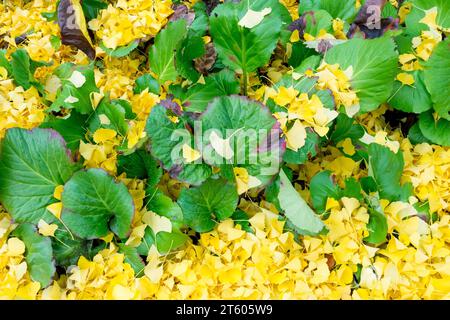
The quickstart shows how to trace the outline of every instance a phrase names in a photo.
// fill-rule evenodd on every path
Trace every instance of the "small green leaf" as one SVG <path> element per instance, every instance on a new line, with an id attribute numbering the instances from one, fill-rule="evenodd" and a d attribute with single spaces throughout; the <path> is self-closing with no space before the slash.
<path id="1" fill-rule="evenodd" d="M 180 96 L 181 101 L 185 107 L 186 111 L 193 112 L 204 112 L 207 106 L 215 97 L 240 93 L 239 83 L 236 79 L 233 72 L 229 71 L 228 69 L 224 69 L 220 73 L 212 74 L 205 78 L 205 84 L 197 84 L 193 86 Z"/>
<path id="2" fill-rule="evenodd" d="M 428 139 L 434 143 L 444 146 L 450 146 L 450 121 L 442 118 L 437 121 L 436 122 L 431 111 L 423 113 L 419 116 L 419 122 L 418 122 L 420 130 L 424 137 Z"/>
<path id="3" fill-rule="evenodd" d="M 253 233 L 253 229 L 252 229 L 250 224 L 248 214 L 243 211 L 239 209 L 237 209 L 233 214 L 231 217 L 235 223 L 241 226 L 244 231 L 248 232 Z"/>
<path id="4" fill-rule="evenodd" d="M 404 188 L 400 184 L 400 179 L 402 175 L 404 166 L 403 154 L 400 150 L 396 153 L 392 152 L 389 148 L 375 143 L 370 144 L 368 149 L 369 155 L 369 175 L 373 177 L 378 187 L 379 194 L 381 199 L 386 199 L 392 201 L 405 200 L 403 197 Z"/>
<path id="5" fill-rule="evenodd" d="M 133 247 L 128 246 L 124 244 L 118 244 L 120 253 L 124 254 L 125 257 L 124 262 L 130 264 L 133 269 L 135 273 L 135 277 L 139 277 L 143 276 L 143 272 L 145 267 L 145 263 L 144 262 L 140 256 L 137 249 Z"/>
<path id="6" fill-rule="evenodd" d="M 315 156 L 317 153 L 319 142 L 320 140 L 318 135 L 314 132 L 312 130 L 308 130 L 306 140 L 305 145 L 296 151 L 296 152 L 290 149 L 286 149 L 283 159 L 286 163 L 297 164 L 302 164 L 306 162 L 309 158 Z"/>
<path id="7" fill-rule="evenodd" d="M 11 65 L 12 75 L 17 85 L 22 86 L 26 91 L 32 86 L 31 83 L 33 77 L 30 71 L 30 58 L 28 54 L 25 49 L 17 49 L 11 56 Z"/>
<path id="8" fill-rule="evenodd" d="M 107 47 L 103 44 L 103 42 L 100 43 L 100 48 L 109 56 L 117 58 L 124 57 L 130 54 L 133 50 L 137 48 L 139 44 L 139 40 L 135 40 L 124 46 L 121 46 L 115 49 L 111 49 Z"/>
<path id="9" fill-rule="evenodd" d="M 176 70 L 174 61 L 175 59 L 175 50 L 180 42 L 184 37 L 187 31 L 185 19 L 180 19 L 169 23 L 163 30 L 161 30 L 155 38 L 155 42 L 150 51 L 150 66 L 153 72 L 157 73 L 159 83 L 162 84 L 166 81 L 170 80 L 175 81 L 178 74 Z"/>
<path id="10" fill-rule="evenodd" d="M 421 131 L 420 126 L 419 128 L 419 123 L 415 123 L 410 129 L 408 133 L 408 138 L 412 144 L 417 145 L 415 144 L 428 143 L 432 143 L 430 140 L 425 137 Z"/>
<path id="11" fill-rule="evenodd" d="M 280 172 L 280 189 L 278 197 L 280 205 L 283 210 L 286 217 L 295 227 L 296 232 L 305 235 L 317 235 L 326 227 L 320 219 L 308 205 L 304 199 L 299 194 L 292 185 L 285 173 L 282 169 Z"/>
<path id="12" fill-rule="evenodd" d="M 236 208 L 238 200 L 238 196 L 235 185 L 223 179 L 209 179 L 200 186 L 188 189 L 183 189 L 178 200 L 178 202 L 182 210 L 186 224 L 198 232 L 207 232 L 213 229 L 218 221 L 221 221 L 232 216 Z"/>
<path id="13" fill-rule="evenodd" d="M 369 209 L 370 218 L 368 223 L 367 228 L 369 232 L 369 236 L 363 239 L 368 243 L 377 245 L 382 243 L 386 241 L 388 230 L 387 218 L 384 214 L 372 209 Z"/>
<path id="14" fill-rule="evenodd" d="M 146 89 L 150 92 L 159 95 L 160 93 L 160 86 L 158 82 L 154 77 L 149 74 L 145 74 L 136 79 L 135 84 L 134 91 L 135 95 L 140 93 Z"/>
<path id="15" fill-rule="evenodd" d="M 205 44 L 202 37 L 198 36 L 194 36 L 192 37 L 187 37 L 181 42 L 180 47 L 177 51 L 176 56 L 176 66 L 178 71 L 181 76 L 188 79 L 193 82 L 197 82 L 200 76 L 199 72 L 195 69 L 194 64 L 194 59 L 198 58 L 204 55 L 205 51 Z"/>
<path id="16" fill-rule="evenodd" d="M 335 144 L 347 138 L 351 138 L 353 140 L 357 140 L 363 137 L 365 131 L 363 127 L 356 123 L 354 119 L 347 116 L 346 114 L 340 113 L 337 118 L 335 126 L 330 138 Z"/>
<path id="17" fill-rule="evenodd" d="M 154 187 L 150 187 L 146 189 L 147 199 L 146 197 L 147 205 L 147 209 L 167 218 L 171 221 L 173 228 L 180 229 L 183 225 L 183 214 L 181 209 L 179 205 L 166 195 L 160 190 Z"/>
<path id="18" fill-rule="evenodd" d="M 157 233 L 155 242 L 157 249 L 160 254 L 166 254 L 170 252 L 179 248 L 185 244 L 189 237 L 187 235 L 177 231 L 169 233 L 169 232 L 162 231 Z"/>
<path id="19" fill-rule="evenodd" d="M 129 231 L 134 212 L 134 206 L 132 197 L 124 184 L 116 181 L 104 171 L 100 169 L 90 169 L 86 171 L 80 171 L 74 174 L 70 180 L 65 184 L 62 196 L 63 210 L 61 218 L 71 231 L 83 239 L 93 239 L 102 237 L 107 235 L 110 229 L 121 238 L 126 237 Z"/>
<path id="20" fill-rule="evenodd" d="M 52 46 L 55 50 L 59 50 L 60 47 L 62 43 L 61 44 L 61 40 L 58 36 L 52 35 L 50 39 L 50 40 Z"/>
<path id="21" fill-rule="evenodd" d="M 94 19 L 98 16 L 99 11 L 103 9 L 106 9 L 108 5 L 107 3 L 101 0 L 83 0 L 81 3 L 83 11 L 87 21 Z"/>
<path id="22" fill-rule="evenodd" d="M 162 175 L 162 169 L 158 165 L 157 161 L 145 150 L 137 150 L 137 151 L 128 155 L 119 155 L 118 160 L 118 174 L 125 172 L 128 178 L 147 179 L 147 185 L 152 187 L 157 185 Z"/>
<path id="23" fill-rule="evenodd" d="M 338 201 L 341 197 L 341 191 L 338 185 L 336 185 L 332 179 L 331 172 L 329 171 L 322 171 L 313 177 L 310 183 L 310 191 L 313 207 L 319 212 L 325 212 L 327 200 L 329 198 L 333 198 Z"/>
<path id="24" fill-rule="evenodd" d="M 55 258 L 56 262 L 58 266 L 68 267 L 72 265 L 76 265 L 80 257 L 83 256 L 87 258 L 91 258 L 90 254 L 90 249 L 92 245 L 92 242 L 81 239 L 77 237 L 72 238 L 72 236 L 59 221 L 56 221 L 58 228 L 55 233 L 55 238 L 52 238 L 52 242 L 53 254 Z"/>
<path id="25" fill-rule="evenodd" d="M 424 72 L 420 70 L 412 72 L 412 76 L 414 77 L 415 82 L 412 86 L 404 85 L 396 79 L 393 89 L 393 96 L 390 101 L 389 104 L 396 109 L 405 112 L 421 113 L 428 110 L 432 108 L 432 102 L 429 94 L 425 86 L 424 81 Z"/>
<path id="26" fill-rule="evenodd" d="M 126 121 L 126 111 L 120 104 L 116 103 L 114 104 L 110 102 L 108 97 L 104 97 L 99 104 L 96 109 L 90 120 L 89 125 L 90 132 L 95 133 L 95 131 L 101 128 L 111 129 L 114 130 L 123 136 L 126 136 L 128 131 L 128 124 Z M 109 123 L 102 123 L 101 117 L 105 118 Z"/>
<path id="27" fill-rule="evenodd" d="M 25 255 L 28 269 L 29 269 L 32 280 L 39 282 L 42 288 L 47 287 L 51 282 L 56 269 L 53 259 L 52 247 L 50 238 L 39 235 L 36 231 L 36 227 L 28 223 L 22 223 L 14 231 L 14 235 L 20 238 L 24 242 L 26 250 Z"/>

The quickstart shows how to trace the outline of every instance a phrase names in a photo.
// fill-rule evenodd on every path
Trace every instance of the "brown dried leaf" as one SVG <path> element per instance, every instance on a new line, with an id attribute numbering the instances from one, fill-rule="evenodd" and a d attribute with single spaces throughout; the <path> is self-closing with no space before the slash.
<path id="1" fill-rule="evenodd" d="M 83 51 L 91 60 L 95 59 L 95 50 L 89 35 L 83 11 L 79 0 L 61 0 L 58 6 L 57 12 L 58 14 L 58 24 L 61 30 L 61 39 L 63 44 L 68 45 L 72 45 Z"/>

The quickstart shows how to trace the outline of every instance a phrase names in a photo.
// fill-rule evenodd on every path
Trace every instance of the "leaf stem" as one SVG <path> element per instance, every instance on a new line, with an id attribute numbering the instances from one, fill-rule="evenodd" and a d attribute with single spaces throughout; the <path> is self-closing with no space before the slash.
<path id="1" fill-rule="evenodd" d="M 244 95 L 247 96 L 248 90 L 247 85 L 248 87 L 248 75 L 246 69 L 244 69 L 243 72 L 243 88 L 244 86 L 243 91 Z"/>

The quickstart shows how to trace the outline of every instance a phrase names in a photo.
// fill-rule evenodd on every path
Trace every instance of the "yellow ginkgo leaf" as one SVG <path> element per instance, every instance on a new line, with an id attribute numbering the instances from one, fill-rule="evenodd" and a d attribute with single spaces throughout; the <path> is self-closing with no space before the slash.
<path id="1" fill-rule="evenodd" d="M 44 236 L 54 236 L 55 231 L 59 228 L 58 227 L 56 224 L 51 224 L 45 223 L 47 222 L 42 219 L 40 219 L 38 223 L 38 232 Z"/>
<path id="2" fill-rule="evenodd" d="M 261 23 L 265 16 L 271 13 L 272 9 L 270 8 L 264 8 L 264 9 L 260 11 L 256 11 L 249 9 L 245 15 L 241 18 L 238 24 L 243 27 L 250 28 L 252 28 L 256 26 Z"/>
<path id="3" fill-rule="evenodd" d="M 290 37 L 290 42 L 292 42 L 292 43 L 300 41 L 299 31 L 297 29 L 293 31 Z"/>
<path id="4" fill-rule="evenodd" d="M 296 97 L 299 93 L 300 92 L 296 90 L 292 87 L 287 88 L 282 86 L 281 88 L 280 86 L 278 93 L 274 99 L 275 103 L 281 106 L 285 106 L 291 103 Z"/>
<path id="5" fill-rule="evenodd" d="M 240 167 L 235 167 L 234 169 L 233 167 L 234 174 L 236 179 L 237 189 L 239 195 L 244 193 L 251 189 L 261 185 L 261 181 L 257 178 L 253 176 L 249 175 L 247 169 Z"/>
<path id="6" fill-rule="evenodd" d="M 425 24 L 431 29 L 438 29 L 438 26 L 436 22 L 438 11 L 437 7 L 434 7 L 430 9 L 425 11 L 425 16 L 418 22 Z"/>
<path id="7" fill-rule="evenodd" d="M 234 156 L 234 152 L 230 145 L 230 137 L 226 139 L 222 139 L 214 130 L 210 135 L 210 141 L 211 145 L 216 152 L 222 157 L 228 160 L 232 158 Z"/>
<path id="8" fill-rule="evenodd" d="M 46 209 L 52 213 L 53 215 L 59 219 L 60 219 L 62 210 L 62 202 L 56 202 L 58 203 L 54 203 L 47 206 Z"/>
<path id="9" fill-rule="evenodd" d="M 401 82 L 404 85 L 408 85 L 410 86 L 414 84 L 415 82 L 414 77 L 411 75 L 407 73 L 401 73 L 397 75 L 397 80 Z"/>
<path id="10" fill-rule="evenodd" d="M 352 144 L 352 140 L 349 138 L 347 138 L 337 144 L 338 147 L 342 147 L 345 154 L 352 156 L 356 153 L 354 145 Z"/>
<path id="11" fill-rule="evenodd" d="M 305 128 L 301 122 L 299 121 L 301 120 L 295 120 L 294 124 L 290 130 L 286 133 L 287 147 L 292 150 L 295 151 L 304 146 L 305 144 L 306 139 L 307 135 Z"/>
<path id="12" fill-rule="evenodd" d="M 53 197 L 58 200 L 61 200 L 62 194 L 64 190 L 64 186 L 62 185 L 58 185 L 57 188 L 56 186 L 53 194 Z"/>
<path id="13" fill-rule="evenodd" d="M 198 160 L 201 156 L 200 152 L 195 149 L 191 148 L 188 144 L 184 144 L 182 148 L 182 152 L 184 160 L 188 163 L 194 162 L 194 161 Z"/>
<path id="14" fill-rule="evenodd" d="M 9 239 L 8 238 L 7 247 L 8 251 L 8 255 L 12 256 L 16 256 L 21 255 L 25 252 L 25 244 L 18 238 L 14 237 Z"/>
<path id="15" fill-rule="evenodd" d="M 163 231 L 168 232 L 172 232 L 172 225 L 171 220 L 167 218 L 159 215 L 151 211 L 148 211 L 143 215 L 142 220 L 145 223 L 152 229 L 155 235 L 160 232 Z"/>
<path id="16" fill-rule="evenodd" d="M 93 136 L 94 141 L 98 144 L 101 143 L 105 142 L 112 139 L 116 137 L 117 133 L 117 132 L 111 129 L 106 129 L 102 128 L 97 130 L 96 130 Z"/>

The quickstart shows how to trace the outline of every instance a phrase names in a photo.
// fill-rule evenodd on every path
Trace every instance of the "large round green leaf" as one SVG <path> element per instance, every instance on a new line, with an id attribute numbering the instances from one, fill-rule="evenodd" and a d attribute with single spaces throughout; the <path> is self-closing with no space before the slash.
<path id="1" fill-rule="evenodd" d="M 267 63 L 278 41 L 282 25 L 282 21 L 276 9 L 281 4 L 277 1 L 273 0 L 258 0 L 254 1 L 242 1 L 239 3 L 228 2 L 217 6 L 210 16 L 210 32 L 220 58 L 224 64 L 237 72 L 246 74 L 253 71 Z M 260 23 L 252 28 L 243 27 L 238 24 L 241 18 L 246 14 L 249 9 L 256 11 L 260 11 L 266 8 L 271 8 L 272 12 L 264 17 Z"/>
<path id="2" fill-rule="evenodd" d="M 151 152 L 154 157 L 161 161 L 164 168 L 170 173 L 172 177 L 192 184 L 199 185 L 211 175 L 211 169 L 208 165 L 201 163 L 185 163 L 182 156 L 182 147 L 185 143 L 192 145 L 193 138 L 190 132 L 185 127 L 182 119 L 175 123 L 169 117 L 171 111 L 167 109 L 161 104 L 153 108 L 147 122 L 146 129 L 151 141 Z M 162 103 L 171 103 L 166 101 Z"/>
<path id="3" fill-rule="evenodd" d="M 1 143 L 0 160 L 0 201 L 5 208 L 17 222 L 28 222 L 36 224 L 41 218 L 49 222 L 55 218 L 45 207 L 57 200 L 53 198 L 55 187 L 64 184 L 72 175 L 78 166 L 74 163 L 64 140 L 55 130 L 37 128 L 32 130 L 14 128 L 8 130 L 5 137 Z"/>
<path id="4" fill-rule="evenodd" d="M 431 98 L 434 103 L 434 108 L 440 116 L 450 121 L 450 96 L 449 92 L 450 88 L 450 39 L 448 39 L 440 43 L 434 50 L 432 55 L 425 65 L 425 83 L 431 95 Z"/>
<path id="5" fill-rule="evenodd" d="M 270 112 L 268 108 L 258 102 L 249 99 L 241 96 L 229 96 L 225 97 L 217 97 L 208 107 L 208 108 L 199 119 L 202 123 L 203 137 L 202 135 L 203 154 L 205 161 L 213 165 L 219 166 L 223 164 L 228 164 L 242 167 L 246 167 L 250 174 L 259 178 L 265 180 L 278 173 L 280 163 L 284 152 L 281 139 L 277 140 L 282 132 L 274 128 L 277 122 Z M 218 150 L 214 148 L 213 131 L 222 139 L 227 140 L 231 148 L 234 152 L 231 158 L 224 157 Z M 268 146 L 266 142 L 275 137 L 274 143 Z"/>
<path id="6" fill-rule="evenodd" d="M 336 46 L 329 50 L 325 58 L 326 62 L 330 64 L 339 64 L 342 70 L 346 70 L 350 65 L 353 69 L 353 74 L 351 78 L 351 85 L 356 92 L 360 100 L 361 112 L 368 112 L 376 109 L 379 105 L 387 100 L 391 94 L 395 76 L 397 73 L 397 65 L 398 55 L 395 49 L 395 44 L 392 39 L 385 37 L 371 40 L 353 39 L 345 43 Z"/>
<path id="7" fill-rule="evenodd" d="M 62 196 L 63 207 L 62 218 L 67 227 L 80 237 L 86 239 L 93 239 L 102 237 L 107 235 L 110 228 L 117 235 L 122 238 L 127 237 L 134 214 L 134 208 L 133 199 L 125 185 L 121 182 L 117 182 L 102 169 L 90 169 L 86 171 L 79 171 L 65 184 Z"/>

